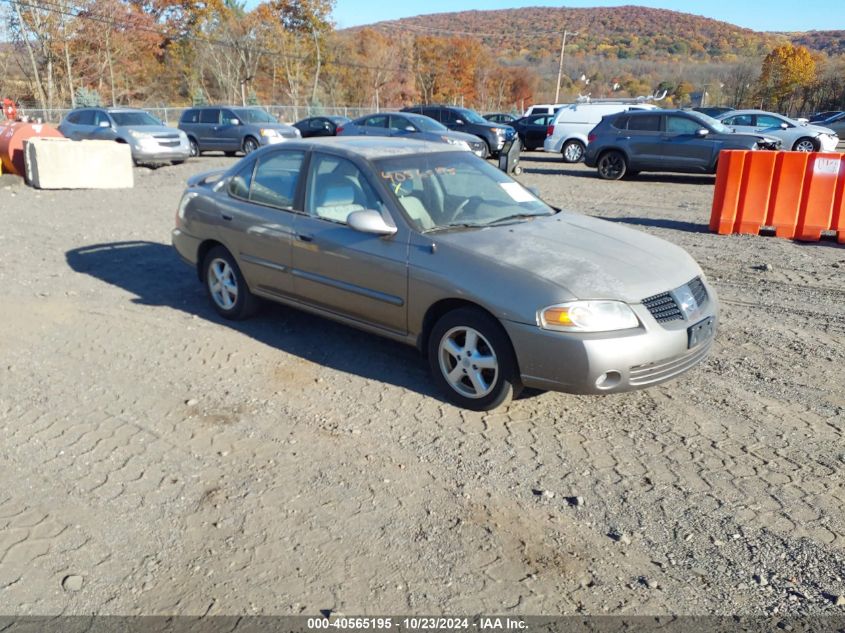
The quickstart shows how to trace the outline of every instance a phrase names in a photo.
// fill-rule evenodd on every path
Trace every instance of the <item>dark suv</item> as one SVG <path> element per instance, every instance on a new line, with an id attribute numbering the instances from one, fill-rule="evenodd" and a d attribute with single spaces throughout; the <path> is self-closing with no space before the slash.
<path id="1" fill-rule="evenodd" d="M 589 167 L 597 167 L 599 177 L 613 181 L 643 171 L 694 173 L 715 173 L 720 150 L 741 150 L 780 149 L 780 139 L 758 135 L 734 133 L 730 128 L 707 116 L 696 112 L 673 110 L 649 110 L 645 111 L 629 111 L 605 116 L 589 134 L 584 163 Z"/>
<path id="2" fill-rule="evenodd" d="M 487 120 L 472 110 L 455 106 L 439 105 L 418 105 L 404 108 L 402 112 L 411 112 L 421 114 L 437 120 L 451 130 L 472 134 L 479 137 L 485 141 L 491 156 L 497 156 L 506 141 L 514 138 L 515 132 L 514 128 Z"/>
<path id="3" fill-rule="evenodd" d="M 241 150 L 245 155 L 261 146 L 285 141 L 300 137 L 300 132 L 292 126 L 280 123 L 277 119 L 260 107 L 204 106 L 187 109 L 182 115 L 178 127 L 188 135 L 192 156 L 196 156 L 205 151 L 222 151 L 230 156 Z"/>

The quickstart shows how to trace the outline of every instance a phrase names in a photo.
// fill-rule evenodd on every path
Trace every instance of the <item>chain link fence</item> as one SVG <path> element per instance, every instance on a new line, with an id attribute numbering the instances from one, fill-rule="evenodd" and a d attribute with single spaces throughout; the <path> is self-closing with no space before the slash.
<path id="1" fill-rule="evenodd" d="M 283 122 L 288 123 L 293 123 L 309 116 L 343 116 L 353 119 L 375 111 L 371 108 L 341 106 L 329 107 L 307 106 L 277 105 L 264 105 L 255 107 L 261 107 Z M 28 117 L 32 120 L 39 120 L 57 125 L 72 109 L 44 109 L 21 105 L 18 109 L 18 115 Z M 148 112 L 168 125 L 177 125 L 182 113 L 191 107 L 187 106 L 178 107 L 172 106 L 164 107 L 146 107 L 142 109 Z"/>

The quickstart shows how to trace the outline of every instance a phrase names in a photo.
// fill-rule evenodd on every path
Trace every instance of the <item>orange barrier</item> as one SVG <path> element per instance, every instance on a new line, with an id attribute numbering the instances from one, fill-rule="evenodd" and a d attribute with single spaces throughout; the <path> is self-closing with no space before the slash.
<path id="1" fill-rule="evenodd" d="M 725 150 L 720 153 L 717 169 L 716 188 L 711 213 L 710 230 L 722 234 L 728 234 L 733 231 L 737 213 L 744 161 L 746 156 L 751 152 L 735 150 Z"/>
<path id="2" fill-rule="evenodd" d="M 50 125 L 18 122 L 11 122 L 0 127 L 0 161 L 3 173 L 12 173 L 21 176 L 25 176 L 25 170 L 23 146 L 25 140 L 34 137 L 64 137 L 59 131 Z"/>
<path id="3" fill-rule="evenodd" d="M 774 227 L 776 236 L 817 242 L 824 231 L 835 230 L 839 243 L 845 243 L 845 157 L 836 153 L 775 152 L 756 151 L 722 151 L 720 156 L 709 229 L 720 234 L 736 233 L 757 234 L 763 226 Z"/>

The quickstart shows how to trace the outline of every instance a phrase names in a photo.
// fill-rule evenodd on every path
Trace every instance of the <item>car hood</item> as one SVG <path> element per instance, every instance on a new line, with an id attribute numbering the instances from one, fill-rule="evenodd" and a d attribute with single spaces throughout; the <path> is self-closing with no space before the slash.
<path id="1" fill-rule="evenodd" d="M 127 132 L 132 131 L 157 135 L 169 135 L 177 137 L 181 134 L 179 129 L 166 126 L 152 125 L 131 125 L 129 126 L 117 126 L 116 130 L 119 132 Z"/>
<path id="2" fill-rule="evenodd" d="M 448 130 L 441 132 L 432 132 L 431 135 L 442 137 L 447 137 L 452 139 L 465 141 L 470 144 L 477 143 L 482 140 L 478 136 L 466 133 Z"/>
<path id="3" fill-rule="evenodd" d="M 563 211 L 553 216 L 497 227 L 437 234 L 436 242 L 489 259 L 491 268 L 504 266 L 534 277 L 568 291 L 572 299 L 614 299 L 636 304 L 653 295 L 677 288 L 702 273 L 700 267 L 684 250 L 666 241 L 639 231 L 587 216 Z"/>

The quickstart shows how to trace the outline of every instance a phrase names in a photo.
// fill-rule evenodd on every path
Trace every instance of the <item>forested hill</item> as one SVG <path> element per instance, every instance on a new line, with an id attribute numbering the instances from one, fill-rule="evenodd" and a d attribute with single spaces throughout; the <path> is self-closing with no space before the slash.
<path id="1" fill-rule="evenodd" d="M 499 51 L 501 57 L 540 59 L 559 55 L 563 29 L 579 33 L 566 43 L 572 52 L 621 59 L 661 60 L 732 61 L 739 58 L 765 55 L 774 46 L 792 40 L 834 54 L 843 50 L 843 32 L 779 33 L 761 33 L 709 18 L 674 11 L 636 6 L 623 6 L 608 8 L 569 8 L 535 7 L 512 9 L 467 11 L 426 15 L 367 25 L 393 35 L 411 34 L 439 36 L 470 34 L 482 34 L 481 39 L 490 49 Z"/>

